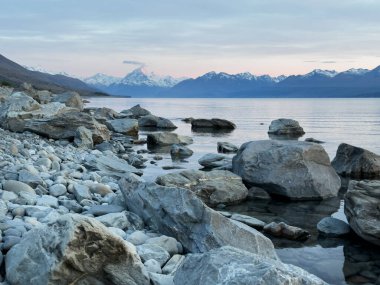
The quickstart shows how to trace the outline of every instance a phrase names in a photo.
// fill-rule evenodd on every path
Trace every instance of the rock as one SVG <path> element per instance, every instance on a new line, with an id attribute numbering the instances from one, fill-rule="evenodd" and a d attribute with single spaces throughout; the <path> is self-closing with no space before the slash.
<path id="1" fill-rule="evenodd" d="M 322 141 L 312 138 L 306 138 L 305 141 L 307 142 L 311 142 L 321 144 L 326 142 Z"/>
<path id="2" fill-rule="evenodd" d="M 169 146 L 174 144 L 178 144 L 185 145 L 192 144 L 193 142 L 192 138 L 191 138 L 187 136 L 181 136 L 175 133 L 163 132 L 158 132 L 156 133 L 148 134 L 147 139 L 148 146 Z"/>
<path id="3" fill-rule="evenodd" d="M 74 139 L 74 145 L 81 148 L 86 148 L 92 149 L 94 145 L 93 139 L 92 136 L 93 135 L 91 131 L 90 130 L 86 128 L 81 126 L 76 131 Z"/>
<path id="4" fill-rule="evenodd" d="M 232 122 L 227 120 L 214 118 L 212 119 L 194 119 L 191 121 L 192 129 L 201 129 L 206 128 L 204 129 L 224 130 L 232 130 L 236 128 L 236 125 Z"/>
<path id="5" fill-rule="evenodd" d="M 52 97 L 51 101 L 54 102 L 59 102 L 64 104 L 68 107 L 70 107 L 78 109 L 83 112 L 84 106 L 83 102 L 80 96 L 77 92 L 64 92 L 66 93 L 59 94 Z"/>
<path id="6" fill-rule="evenodd" d="M 45 157 L 38 159 L 35 163 L 36 166 L 42 166 L 46 168 L 48 170 L 50 170 L 52 166 L 52 162 L 49 158 Z"/>
<path id="7" fill-rule="evenodd" d="M 271 199 L 270 195 L 263 189 L 259 187 L 258 187 L 253 186 L 248 189 L 248 194 L 247 198 L 251 200 L 256 200 L 260 199 L 263 200 L 267 200 Z"/>
<path id="8" fill-rule="evenodd" d="M 148 272 L 157 273 L 162 273 L 161 266 L 159 262 L 154 259 L 150 259 L 145 262 L 144 261 L 145 268 L 146 268 Z"/>
<path id="9" fill-rule="evenodd" d="M 162 274 L 154 273 L 150 273 L 149 275 L 151 279 L 151 284 L 154 285 L 174 285 L 173 278 L 175 277 Z"/>
<path id="10" fill-rule="evenodd" d="M 129 242 L 135 245 L 140 245 L 145 243 L 149 238 L 144 232 L 138 230 L 129 235 L 126 239 Z"/>
<path id="11" fill-rule="evenodd" d="M 278 237 L 286 238 L 286 239 L 303 241 L 309 238 L 311 234 L 307 231 L 297 227 L 291 226 L 288 225 L 282 222 L 279 223 L 273 222 L 264 226 L 263 231 L 264 229 L 264 232 L 272 235 Z"/>
<path id="12" fill-rule="evenodd" d="M 11 180 L 7 180 L 3 182 L 3 189 L 6 191 L 12 192 L 16 194 L 20 194 L 22 192 L 27 192 L 33 194 L 35 194 L 35 191 L 28 185 L 22 182 Z"/>
<path id="13" fill-rule="evenodd" d="M 167 274 L 174 275 L 175 273 L 182 264 L 185 259 L 185 256 L 177 254 L 176 254 L 171 257 L 171 258 L 165 265 L 162 269 L 162 273 L 165 274 Z"/>
<path id="14" fill-rule="evenodd" d="M 104 124 L 106 121 L 116 119 L 124 117 L 122 116 L 124 115 L 120 114 L 112 109 L 104 107 L 100 108 L 96 108 L 86 109 L 85 111 L 91 112 L 90 113 L 95 119 L 101 123 Z"/>
<path id="15" fill-rule="evenodd" d="M 218 154 L 209 153 L 201 157 L 198 161 L 199 164 L 208 169 L 220 168 L 224 167 L 228 167 L 231 165 L 232 161 L 232 159 L 226 156 Z"/>
<path id="16" fill-rule="evenodd" d="M 94 193 L 101 195 L 103 197 L 107 195 L 108 194 L 113 193 L 110 186 L 100 183 L 93 183 L 95 184 L 91 185 L 90 190 L 93 194 Z"/>
<path id="17" fill-rule="evenodd" d="M 120 187 L 129 210 L 140 216 L 148 226 L 162 234 L 173 237 L 179 241 L 187 251 L 194 252 L 204 252 L 214 248 L 226 245 L 235 246 L 256 253 L 275 258 L 276 256 L 273 246 L 270 240 L 254 229 L 238 222 L 234 222 L 216 212 L 204 205 L 202 201 L 192 192 L 184 188 L 168 187 L 160 186 L 155 184 L 137 183 L 130 183 L 123 179 L 119 181 Z"/>
<path id="18" fill-rule="evenodd" d="M 90 214 L 95 216 L 99 216 L 106 215 L 112 213 L 120 213 L 124 211 L 124 207 L 116 205 L 93 205 L 87 210 L 86 214 Z"/>
<path id="19" fill-rule="evenodd" d="M 20 243 L 21 239 L 20 237 L 12 236 L 7 236 L 3 238 L 3 243 L 2 250 L 7 251 L 11 249 L 14 246 L 19 243 Z"/>
<path id="20" fill-rule="evenodd" d="M 195 119 L 192 117 L 187 117 L 189 118 L 184 118 L 180 120 L 186 123 L 191 123 L 192 119 L 193 120 Z"/>
<path id="21" fill-rule="evenodd" d="M 272 121 L 269 127 L 268 134 L 280 135 L 293 136 L 301 136 L 305 134 L 304 130 L 303 129 L 299 124 L 300 123 L 292 119 L 286 119 L 282 118 Z"/>
<path id="22" fill-rule="evenodd" d="M 18 180 L 32 187 L 32 188 L 36 188 L 39 185 L 43 185 L 44 183 L 44 182 L 39 175 L 34 174 L 26 170 L 20 170 Z"/>
<path id="23" fill-rule="evenodd" d="M 148 115 L 141 117 L 138 121 L 139 128 L 140 127 L 145 128 L 149 128 L 168 129 L 175 129 L 177 128 L 170 120 L 165 118 L 159 117 L 152 115 Z"/>
<path id="24" fill-rule="evenodd" d="M 76 199 L 79 203 L 83 200 L 85 199 L 92 200 L 91 192 L 89 191 L 89 187 L 85 185 L 78 184 L 74 184 L 74 190 L 73 194 L 74 194 Z"/>
<path id="25" fill-rule="evenodd" d="M 275 285 L 295 284 L 310 285 L 326 285 L 326 283 L 315 276 L 310 274 L 302 269 L 292 265 L 285 264 L 280 261 L 274 260 L 236 248 L 225 246 L 203 254 L 191 254 L 187 256 L 183 264 L 175 273 L 174 280 L 174 285 L 219 285 L 223 284 L 250 285 L 266 284 Z"/>
<path id="26" fill-rule="evenodd" d="M 44 206 L 54 208 L 58 208 L 58 199 L 52 196 L 48 195 L 44 195 L 38 198 L 37 199 L 36 205 L 39 206 Z"/>
<path id="27" fill-rule="evenodd" d="M 217 151 L 220 153 L 235 153 L 237 152 L 239 148 L 231 143 L 227 142 L 218 142 L 217 145 Z"/>
<path id="28" fill-rule="evenodd" d="M 33 229 L 26 234 L 19 244 L 15 245 L 6 255 L 6 274 L 8 281 L 12 284 L 102 284 L 127 285 L 149 285 L 149 279 L 148 274 L 136 253 L 134 247 L 111 233 L 100 223 L 94 219 L 74 214 L 63 215 L 56 223 Z"/>
<path id="29" fill-rule="evenodd" d="M 59 204 L 65 207 L 70 211 L 74 212 L 75 213 L 81 213 L 82 211 L 82 206 L 79 204 L 74 200 L 59 200 Z"/>
<path id="30" fill-rule="evenodd" d="M 138 135 L 139 127 L 138 121 L 134 119 L 130 119 L 126 118 L 127 119 L 118 119 L 106 121 L 106 126 L 111 130 L 115 132 L 125 134 L 125 135 L 136 136 Z"/>
<path id="31" fill-rule="evenodd" d="M 121 113 L 131 114 L 134 118 L 139 118 L 144 116 L 151 115 L 151 112 L 143 108 L 138 104 L 131 108 L 127 110 L 123 110 Z"/>
<path id="32" fill-rule="evenodd" d="M 168 259 L 169 261 L 170 256 L 168 252 L 166 250 L 159 246 L 154 244 L 144 244 L 142 245 L 136 246 L 137 252 L 141 258 L 143 262 L 147 261 L 148 260 L 153 259 L 159 262 L 161 268 L 164 264 L 165 264 Z"/>
<path id="33" fill-rule="evenodd" d="M 187 158 L 193 155 L 193 151 L 187 147 L 181 145 L 175 144 L 171 146 L 170 152 L 172 159 L 182 159 Z"/>
<path id="34" fill-rule="evenodd" d="M 242 182 L 242 178 L 228 171 L 220 170 L 215 170 L 207 172 L 196 170 L 186 170 L 180 172 L 163 175 L 157 178 L 156 183 L 165 186 L 173 186 L 182 187 L 190 190 L 196 194 L 205 203 L 211 206 L 215 206 L 222 203 L 227 205 L 230 204 L 236 204 L 244 200 L 248 194 L 248 190 Z"/>
<path id="35" fill-rule="evenodd" d="M 165 236 L 160 236 L 158 237 L 154 237 L 147 240 L 146 240 L 145 244 L 154 244 L 159 246 L 165 249 L 170 255 L 171 256 L 178 253 L 177 240 L 171 237 Z"/>
<path id="36" fill-rule="evenodd" d="M 248 216 L 240 214 L 232 214 L 231 219 L 234 220 L 241 222 L 251 227 L 258 229 L 262 229 L 266 224 L 266 223 L 253 217 Z"/>
<path id="37" fill-rule="evenodd" d="M 249 142 L 242 145 L 237 154 L 233 159 L 233 172 L 242 177 L 244 182 L 250 186 L 258 186 L 263 188 L 270 194 L 281 196 L 294 200 L 302 200 L 323 199 L 336 196 L 341 185 L 340 179 L 331 166 L 329 158 L 326 152 L 320 145 L 311 143 L 294 141 L 281 141 L 265 140 Z"/>
<path id="38" fill-rule="evenodd" d="M 49 194 L 53 196 L 58 197 L 63 195 L 66 194 L 67 190 L 65 185 L 61 184 L 56 184 L 49 187 Z"/>
<path id="39" fill-rule="evenodd" d="M 118 228 L 124 230 L 133 229 L 131 230 L 142 229 L 144 228 L 144 224 L 140 217 L 133 213 L 126 211 L 122 211 L 124 212 L 112 213 L 111 213 L 103 215 L 96 217 L 96 219 L 106 226 L 109 227 L 113 227 Z"/>
<path id="40" fill-rule="evenodd" d="M 0 200 L 0 220 L 4 220 L 8 211 L 8 208 L 6 202 L 2 200 Z"/>
<path id="41" fill-rule="evenodd" d="M 373 181 L 350 181 L 348 190 L 344 197 L 345 204 L 344 211 L 350 226 L 357 235 L 371 243 L 380 246 L 380 180 L 375 180 Z"/>
<path id="42" fill-rule="evenodd" d="M 332 162 L 332 165 L 338 174 L 345 177 L 349 177 L 355 179 L 380 179 L 380 156 L 376 154 L 362 148 L 357 147 L 347 144 L 343 143 L 339 145 L 336 156 Z"/>
<path id="43" fill-rule="evenodd" d="M 330 237 L 337 237 L 349 234 L 350 232 L 350 228 L 348 224 L 341 220 L 335 218 L 329 217 L 325 217 L 317 224 L 317 228 L 320 233 L 325 236 Z"/>

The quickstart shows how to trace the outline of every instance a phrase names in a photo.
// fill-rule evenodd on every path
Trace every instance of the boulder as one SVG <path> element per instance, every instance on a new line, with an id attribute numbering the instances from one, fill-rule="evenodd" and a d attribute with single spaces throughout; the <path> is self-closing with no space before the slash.
<path id="1" fill-rule="evenodd" d="M 78 109 L 82 112 L 84 108 L 84 104 L 80 96 L 77 92 L 75 92 L 69 91 L 71 92 L 67 92 L 53 96 L 51 100 L 53 102 L 59 102 L 64 104 L 68 107 L 70 107 Z"/>
<path id="2" fill-rule="evenodd" d="M 162 186 L 152 183 L 131 183 L 123 179 L 118 182 L 129 210 L 140 216 L 148 226 L 162 234 L 173 237 L 179 241 L 183 246 L 185 250 L 192 252 L 205 252 L 224 245 L 230 245 L 272 258 L 277 259 L 272 242 L 256 230 L 238 222 L 232 221 L 206 206 L 194 193 L 184 188 Z"/>
<path id="3" fill-rule="evenodd" d="M 303 129 L 296 120 L 283 118 L 272 121 L 269 127 L 268 134 L 278 135 L 293 136 L 301 136 L 305 134 L 304 130 Z"/>
<path id="4" fill-rule="evenodd" d="M 201 157 L 198 161 L 198 163 L 202 166 L 207 169 L 211 169 L 218 168 L 227 169 L 231 168 L 232 162 L 232 158 L 229 157 L 224 155 L 218 154 L 209 153 Z"/>
<path id="5" fill-rule="evenodd" d="M 217 145 L 217 151 L 220 153 L 235 153 L 237 152 L 239 148 L 233 144 L 228 142 L 218 142 Z"/>
<path id="6" fill-rule="evenodd" d="M 279 285 L 327 285 L 324 281 L 296 266 L 285 264 L 280 261 L 267 258 L 253 253 L 228 246 L 226 246 L 201 254 L 191 254 L 187 256 L 182 265 L 176 272 L 174 276 L 174 285 L 220 285 L 224 284 L 249 285 L 258 285 L 262 284 Z"/>
<path id="7" fill-rule="evenodd" d="M 227 120 L 221 119 L 214 118 L 210 119 L 195 119 L 191 120 L 192 129 L 205 129 L 224 130 L 232 130 L 236 128 L 236 125 L 232 122 Z"/>
<path id="8" fill-rule="evenodd" d="M 208 172 L 197 170 L 186 170 L 180 172 L 167 174 L 158 177 L 156 183 L 165 186 L 171 186 L 182 187 L 190 190 L 196 194 L 203 202 L 210 206 L 215 206 L 219 204 L 227 204 L 225 205 L 241 203 L 247 196 L 249 192 L 242 182 L 242 178 L 228 171 L 220 170 L 215 170 Z"/>
<path id="9" fill-rule="evenodd" d="M 120 114 L 112 109 L 104 107 L 100 108 L 95 108 L 87 109 L 86 107 L 85 111 L 89 112 L 96 120 L 103 124 L 107 121 L 122 118 L 123 116 L 124 115 Z"/>
<path id="10" fill-rule="evenodd" d="M 182 136 L 175 133 L 165 132 L 160 132 L 156 133 L 148 134 L 147 139 L 148 146 L 169 146 L 174 144 L 178 144 L 185 145 L 192 144 L 193 142 L 192 138 L 187 136 Z"/>
<path id="11" fill-rule="evenodd" d="M 351 228 L 352 228 L 355 233 L 365 240 L 376 245 L 380 246 L 380 180 L 374 180 L 372 181 L 351 181 L 347 192 L 344 197 L 345 203 L 344 211 Z"/>
<path id="12" fill-rule="evenodd" d="M 258 186 L 263 188 L 270 194 L 281 196 L 294 200 L 303 200 L 324 199 L 336 196 L 341 185 L 341 182 L 339 177 L 331 166 L 329 158 L 325 150 L 320 145 L 311 143 L 294 141 L 281 141 L 266 140 L 249 142 L 242 145 L 237 154 L 233 159 L 233 172 L 242 177 L 244 182 L 250 186 Z"/>
<path id="13" fill-rule="evenodd" d="M 55 223 L 35 228 L 24 235 L 20 243 L 12 247 L 6 256 L 6 275 L 9 282 L 16 285 L 20 284 L 104 284 L 127 285 L 149 285 L 149 279 L 148 274 L 143 265 L 133 246 L 113 234 L 105 227 L 94 219 L 75 214 L 67 214 L 58 219 Z"/>
<path id="14" fill-rule="evenodd" d="M 136 136 L 138 135 L 139 126 L 138 121 L 134 119 L 130 119 L 126 118 L 127 119 L 121 119 L 109 120 L 105 122 L 106 126 L 111 130 L 114 132 L 125 134 L 125 135 Z"/>
<path id="15" fill-rule="evenodd" d="M 127 110 L 124 110 L 120 113 L 131 114 L 131 116 L 137 119 L 144 116 L 151 115 L 151 112 L 143 108 L 138 104 Z"/>
<path id="16" fill-rule="evenodd" d="M 335 218 L 329 217 L 325 217 L 317 224 L 317 228 L 321 235 L 323 235 L 329 237 L 337 237 L 349 234 L 350 232 L 350 228 L 348 224 L 341 220 Z"/>
<path id="17" fill-rule="evenodd" d="M 74 143 L 77 147 L 84 148 L 88 149 L 86 148 L 92 149 L 94 144 L 92 136 L 93 135 L 91 131 L 88 129 L 82 126 L 76 130 L 76 131 L 74 139 Z"/>
<path id="18" fill-rule="evenodd" d="M 146 128 L 150 128 L 169 129 L 175 129 L 177 128 L 170 120 L 165 118 L 159 117 L 152 115 L 148 115 L 141 117 L 138 121 L 138 123 L 139 127 Z"/>
<path id="19" fill-rule="evenodd" d="M 338 174 L 342 176 L 360 180 L 361 179 L 380 179 L 380 156 L 374 153 L 369 151 L 362 148 L 357 147 L 347 144 L 343 143 L 339 145 L 336 156 L 332 162 L 332 165 Z"/>
<path id="20" fill-rule="evenodd" d="M 187 158 L 193 155 L 193 151 L 187 147 L 181 145 L 175 144 L 171 146 L 170 153 L 173 160 L 178 159 L 182 159 Z"/>

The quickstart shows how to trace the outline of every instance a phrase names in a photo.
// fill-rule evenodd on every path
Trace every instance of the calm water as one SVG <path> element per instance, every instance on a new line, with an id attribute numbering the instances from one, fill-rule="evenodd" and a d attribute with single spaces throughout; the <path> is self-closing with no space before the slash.
<path id="1" fill-rule="evenodd" d="M 163 171 L 162 166 L 175 166 L 183 168 L 199 168 L 197 161 L 204 154 L 216 151 L 217 141 L 226 141 L 239 145 L 246 141 L 268 139 L 267 131 L 271 121 L 280 117 L 297 119 L 307 134 L 299 140 L 310 137 L 327 142 L 323 145 L 332 160 L 338 145 L 343 142 L 355 145 L 380 153 L 380 99 L 146 99 L 124 98 L 91 98 L 88 107 L 108 107 L 118 111 L 129 108 L 137 104 L 150 110 L 153 114 L 171 119 L 178 127 L 176 133 L 193 137 L 195 143 L 190 146 L 195 154 L 184 162 L 172 162 L 169 154 L 161 153 L 164 158 L 155 165 L 149 164 L 144 171 L 144 178 L 152 182 L 158 175 L 178 170 Z M 310 231 L 312 235 L 308 241 L 301 243 L 272 239 L 283 262 L 295 264 L 317 275 L 330 284 L 371 284 L 380 279 L 380 250 L 352 237 L 348 240 L 334 239 L 323 239 L 317 235 L 316 225 L 322 217 L 331 216 L 344 220 L 342 196 L 345 193 L 340 193 L 340 197 L 320 202 L 308 202 L 286 203 L 278 201 L 262 202 L 250 202 L 227 209 L 256 217 L 265 221 L 283 221 L 291 225 L 302 227 Z M 202 133 L 192 132 L 190 125 L 180 121 L 184 117 L 205 118 L 223 118 L 235 122 L 237 129 L 229 133 Z M 147 133 L 141 132 L 141 138 Z M 154 155 L 148 153 L 148 158 Z"/>

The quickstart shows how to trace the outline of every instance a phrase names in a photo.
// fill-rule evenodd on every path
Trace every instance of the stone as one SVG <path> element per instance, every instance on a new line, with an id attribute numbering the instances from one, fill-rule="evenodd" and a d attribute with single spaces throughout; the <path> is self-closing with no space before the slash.
<path id="1" fill-rule="evenodd" d="M 149 277 L 147 272 L 136 252 L 134 247 L 108 231 L 103 225 L 94 219 L 74 214 L 68 214 L 59 218 L 55 223 L 33 229 L 26 234 L 20 242 L 7 253 L 5 265 L 7 280 L 12 284 L 33 284 L 37 285 L 50 284 L 100 284 L 123 285 L 149 285 Z"/>
<path id="2" fill-rule="evenodd" d="M 231 172 L 222 170 L 215 170 L 207 172 L 196 170 L 187 170 L 179 172 L 166 174 L 158 177 L 156 183 L 165 186 L 173 186 L 182 187 L 190 190 L 196 194 L 205 203 L 211 206 L 215 206 L 222 203 L 227 205 L 240 203 L 242 201 L 247 197 L 248 191 L 241 178 Z"/>
<path id="3" fill-rule="evenodd" d="M 312 138 L 306 138 L 305 141 L 307 142 L 311 142 L 321 144 L 326 142 L 322 141 Z"/>
<path id="4" fill-rule="evenodd" d="M 126 239 L 129 242 L 137 246 L 138 245 L 144 244 L 149 238 L 144 232 L 138 230 L 130 234 Z"/>
<path id="5" fill-rule="evenodd" d="M 36 166 L 42 166 L 46 168 L 48 170 L 50 170 L 52 166 L 52 162 L 49 158 L 45 157 L 38 159 L 35 163 Z"/>
<path id="6" fill-rule="evenodd" d="M 73 200 L 59 200 L 59 204 L 63 206 L 69 210 L 75 213 L 81 213 L 82 211 L 82 207 L 77 201 Z"/>
<path id="7" fill-rule="evenodd" d="M 132 136 L 138 136 L 139 126 L 138 120 L 125 118 L 126 119 L 118 119 L 106 121 L 105 123 L 108 128 L 114 132 Z"/>
<path id="8" fill-rule="evenodd" d="M 317 228 L 320 233 L 321 234 L 328 237 L 338 237 L 349 234 L 350 232 L 350 228 L 348 224 L 341 220 L 335 218 L 329 217 L 325 217 L 317 224 Z"/>
<path id="9" fill-rule="evenodd" d="M 170 153 L 173 160 L 178 159 L 182 159 L 187 158 L 193 155 L 193 151 L 187 147 L 181 145 L 175 144 L 171 146 Z"/>
<path id="10" fill-rule="evenodd" d="M 344 211 L 350 226 L 355 233 L 365 240 L 380 247 L 380 180 L 365 180 L 363 181 L 350 181 L 349 187 L 344 197 L 345 204 Z"/>
<path id="11" fill-rule="evenodd" d="M 162 274 L 155 273 L 151 272 L 149 275 L 151 279 L 151 284 L 154 285 L 174 285 L 174 281 L 173 280 L 174 278 L 175 277 Z"/>
<path id="12" fill-rule="evenodd" d="M 247 199 L 254 200 L 267 200 L 271 199 L 270 195 L 263 189 L 259 187 L 253 186 L 248 189 L 248 194 Z"/>
<path id="13" fill-rule="evenodd" d="M 195 119 L 191 120 L 192 129 L 204 129 L 227 130 L 232 130 L 236 128 L 236 125 L 232 122 L 224 119 L 220 119 L 215 118 L 211 119 Z"/>
<path id="14" fill-rule="evenodd" d="M 162 273 L 161 266 L 159 262 L 154 259 L 150 259 L 144 262 L 145 268 L 146 268 L 148 272 L 157 273 Z"/>
<path id="15" fill-rule="evenodd" d="M 134 118 L 139 118 L 144 116 L 151 115 L 151 112 L 143 108 L 138 104 L 127 110 L 123 110 L 121 113 L 131 114 Z"/>
<path id="16" fill-rule="evenodd" d="M 185 259 L 185 256 L 177 254 L 174 254 L 170 259 L 165 265 L 162 269 L 162 273 L 165 274 L 167 274 L 174 275 L 175 273 L 182 264 Z"/>
<path id="17" fill-rule="evenodd" d="M 174 284 L 179 285 L 219 285 L 223 284 L 250 285 L 266 284 L 275 285 L 297 284 L 308 285 L 327 285 L 324 281 L 296 266 L 284 264 L 280 261 L 267 258 L 266 257 L 228 246 L 225 246 L 202 254 L 192 254 L 188 255 L 182 265 L 175 274 L 174 279 Z"/>
<path id="18" fill-rule="evenodd" d="M 217 145 L 217 151 L 220 153 L 235 153 L 237 152 L 239 148 L 235 145 L 231 143 L 227 142 L 218 142 Z"/>
<path id="19" fill-rule="evenodd" d="M 39 206 L 44 206 L 54 208 L 58 208 L 58 199 L 55 197 L 48 195 L 44 195 L 38 198 L 37 199 L 36 205 Z"/>
<path id="20" fill-rule="evenodd" d="M 138 253 L 141 258 L 142 261 L 144 262 L 148 260 L 153 259 L 159 262 L 161 268 L 169 259 L 170 255 L 166 250 L 159 246 L 154 244 L 144 244 L 142 245 L 136 246 L 137 253 Z"/>
<path id="21" fill-rule="evenodd" d="M 2 250 L 7 251 L 11 249 L 14 246 L 19 243 L 20 243 L 21 239 L 20 237 L 12 236 L 7 236 L 3 238 L 3 241 Z"/>
<path id="22" fill-rule="evenodd" d="M 342 176 L 351 178 L 359 180 L 366 179 L 380 179 L 380 156 L 374 153 L 369 151 L 362 148 L 357 147 L 347 144 L 343 143 L 339 145 L 335 158 L 332 162 L 332 165 L 338 174 Z"/>
<path id="23" fill-rule="evenodd" d="M 154 237 L 147 240 L 146 240 L 145 244 L 154 244 L 159 246 L 163 248 L 168 252 L 169 252 L 170 256 L 180 253 L 179 251 L 178 253 L 177 240 L 171 237 L 165 236 L 160 236 L 158 237 Z"/>
<path id="24" fill-rule="evenodd" d="M 20 194 L 22 192 L 27 192 L 33 194 L 35 194 L 35 191 L 28 185 L 22 182 L 17 181 L 13 180 L 7 180 L 3 182 L 3 189 L 6 191 L 12 192 L 16 194 Z"/>
<path id="25" fill-rule="evenodd" d="M 218 154 L 209 153 L 201 157 L 198 161 L 198 163 L 202 166 L 207 169 L 212 169 L 217 168 L 228 167 L 232 164 L 232 160 L 231 158 L 224 155 Z"/>
<path id="26" fill-rule="evenodd" d="M 108 230 L 117 236 L 121 237 L 123 239 L 125 238 L 126 234 L 124 231 L 118 228 L 110 227 L 108 227 Z"/>
<path id="27" fill-rule="evenodd" d="M 329 158 L 325 150 L 320 145 L 306 142 L 290 141 L 263 140 L 250 142 L 243 144 L 236 155 L 233 159 L 233 172 L 242 177 L 247 186 L 257 186 L 262 188 L 270 194 L 285 197 L 292 200 L 314 200 L 335 197 L 340 189 L 341 182 L 339 177 L 331 166 Z"/>
<path id="28" fill-rule="evenodd" d="M 175 133 L 163 132 L 156 132 L 158 133 L 154 133 L 148 134 L 147 139 L 148 146 L 169 146 L 174 144 L 178 144 L 185 145 L 192 144 L 193 142 L 192 138 L 191 138 L 187 136 L 181 136 Z"/>
<path id="29" fill-rule="evenodd" d="M 272 242 L 256 230 L 238 222 L 234 222 L 209 208 L 193 193 L 185 188 L 171 187 L 166 187 L 151 183 L 128 182 L 124 179 L 119 181 L 120 188 L 124 196 L 128 209 L 141 217 L 148 226 L 162 234 L 173 237 L 178 240 L 186 251 L 193 252 L 204 252 L 214 248 L 226 245 L 235 246 L 256 253 L 271 257 L 276 259 L 276 254 Z"/>
<path id="30" fill-rule="evenodd" d="M 49 187 L 49 194 L 55 197 L 58 197 L 66 194 L 67 192 L 66 186 L 62 184 L 55 184 Z"/>
<path id="31" fill-rule="evenodd" d="M 288 225 L 282 222 L 279 223 L 273 222 L 270 223 L 264 226 L 263 230 L 264 232 L 272 235 L 278 237 L 286 238 L 286 239 L 303 241 L 309 238 L 311 234 L 307 231 L 303 229 L 296 227 Z"/>
<path id="32" fill-rule="evenodd" d="M 90 189 L 91 193 L 95 193 L 101 195 L 103 197 L 107 195 L 108 194 L 113 193 L 110 186 L 100 183 L 94 183 L 94 184 L 90 186 Z"/>
<path id="33" fill-rule="evenodd" d="M 144 128 L 148 128 L 167 129 L 175 129 L 177 128 L 170 120 L 165 118 L 159 117 L 152 115 L 148 115 L 141 117 L 138 121 L 138 123 L 139 127 Z"/>
<path id="34" fill-rule="evenodd" d="M 1 200 L 0 201 L 0 220 L 4 220 L 8 211 L 8 207 L 5 201 Z"/>
<path id="35" fill-rule="evenodd" d="M 301 136 L 305 134 L 304 130 L 303 129 L 296 120 L 283 118 L 272 121 L 269 127 L 268 134 L 278 135 L 293 136 Z"/>
<path id="36" fill-rule="evenodd" d="M 96 217 L 96 219 L 106 226 L 109 227 L 113 227 L 118 228 L 124 230 L 133 229 L 131 230 L 142 229 L 144 228 L 144 224 L 142 220 L 135 214 L 127 211 L 122 211 L 124 212 L 115 213 L 111 213 L 103 215 Z"/>
<path id="37" fill-rule="evenodd" d="M 83 112 L 84 106 L 83 102 L 80 96 L 77 92 L 75 92 L 69 91 L 71 92 L 67 92 L 53 96 L 51 100 L 53 102 L 59 102 L 64 104 L 68 107 L 76 108 L 77 109 Z"/>
<path id="38" fill-rule="evenodd" d="M 258 219 L 246 215 L 238 214 L 234 213 L 236 214 L 232 214 L 231 219 L 234 220 L 241 222 L 251 227 L 258 229 L 262 229 L 266 224 L 266 223 Z"/>
<path id="39" fill-rule="evenodd" d="M 35 188 L 39 185 L 43 185 L 44 183 L 40 176 L 32 173 L 26 170 L 20 170 L 18 179 L 19 181 L 24 183 L 27 184 L 33 188 Z"/>
<path id="40" fill-rule="evenodd" d="M 92 131 L 82 126 L 81 126 L 77 128 L 74 138 L 74 145 L 80 148 L 91 149 L 93 148 L 94 144 L 92 136 L 93 136 Z"/>
<path id="41" fill-rule="evenodd" d="M 124 211 L 125 210 L 124 207 L 116 205 L 92 205 L 86 212 L 86 214 L 90 214 L 94 216 L 101 216 L 106 215 L 112 213 L 119 213 Z"/>
<path id="42" fill-rule="evenodd" d="M 79 203 L 83 200 L 85 199 L 92 200 L 92 196 L 88 186 L 79 184 L 74 184 L 74 191 L 73 193 L 76 199 Z"/>

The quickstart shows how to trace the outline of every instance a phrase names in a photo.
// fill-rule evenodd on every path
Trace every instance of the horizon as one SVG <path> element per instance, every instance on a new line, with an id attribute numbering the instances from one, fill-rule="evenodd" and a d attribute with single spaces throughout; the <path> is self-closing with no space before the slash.
<path id="1" fill-rule="evenodd" d="M 197 77 L 211 71 L 233 74 L 248 72 L 252 74 L 271 76 L 305 74 L 315 69 L 344 71 L 353 68 L 375 69 L 380 64 L 380 21 L 379 17 L 380 3 L 372 0 L 323 1 L 312 1 L 305 3 L 293 0 L 270 0 L 265 2 L 254 0 L 241 0 L 238 4 L 227 1 L 171 1 L 165 0 L 158 3 L 151 0 L 137 2 L 116 0 L 111 4 L 100 1 L 83 0 L 79 3 L 72 0 L 31 0 L 27 2 L 20 0 L 5 0 L 2 6 L 1 27 L 2 54 L 21 65 L 37 67 L 56 72 L 64 72 L 82 77 L 89 77 L 98 73 L 122 77 L 140 65 L 159 75 L 170 75 L 176 77 Z"/>

